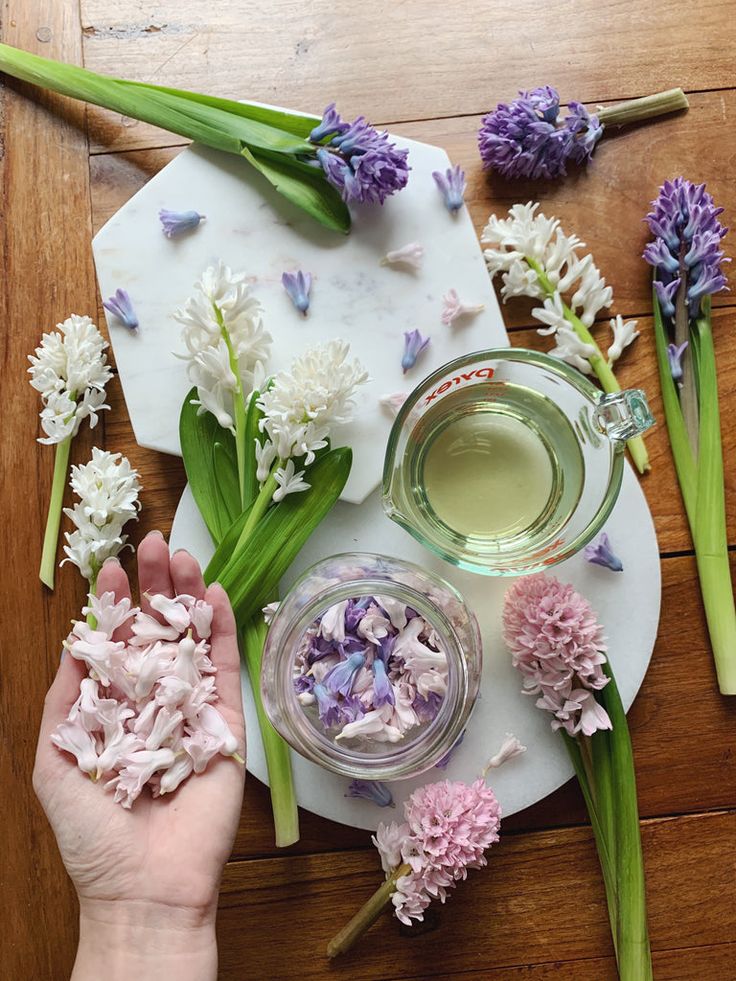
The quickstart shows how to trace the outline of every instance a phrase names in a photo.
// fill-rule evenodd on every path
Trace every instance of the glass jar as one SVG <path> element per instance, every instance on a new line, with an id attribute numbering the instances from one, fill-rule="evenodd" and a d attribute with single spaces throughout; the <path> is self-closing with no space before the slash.
<path id="1" fill-rule="evenodd" d="M 308 569 L 293 586 L 275 613 L 265 644 L 261 679 L 263 704 L 269 720 L 289 745 L 304 757 L 332 771 L 350 778 L 388 780 L 412 777 L 434 766 L 452 747 L 465 729 L 479 690 L 482 662 L 481 638 L 476 618 L 454 587 L 418 566 L 386 556 L 361 553 L 344 553 L 323 560 Z M 294 661 L 305 632 L 327 609 L 344 600 L 377 594 L 392 597 L 416 610 L 435 630 L 448 661 L 447 691 L 433 720 L 410 731 L 397 744 L 365 740 L 361 751 L 337 741 L 311 721 L 298 699 L 294 686 Z"/>

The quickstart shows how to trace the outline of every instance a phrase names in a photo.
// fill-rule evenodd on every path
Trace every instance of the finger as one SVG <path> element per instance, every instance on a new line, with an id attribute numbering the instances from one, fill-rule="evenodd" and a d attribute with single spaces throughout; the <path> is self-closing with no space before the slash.
<path id="1" fill-rule="evenodd" d="M 217 670 L 216 679 L 218 694 L 224 706 L 232 710 L 242 722 L 243 715 L 240 673 L 240 662 L 237 638 L 237 630 L 228 595 L 219 583 L 215 583 L 208 588 L 205 595 L 205 601 L 213 607 L 212 631 L 210 636 L 211 658 Z"/>
<path id="2" fill-rule="evenodd" d="M 191 595 L 198 599 L 203 599 L 205 594 L 205 586 L 200 567 L 196 559 L 185 550 L 179 550 L 172 557 L 170 563 L 170 572 L 174 590 L 176 595 L 187 594 Z"/>
<path id="3" fill-rule="evenodd" d="M 97 579 L 96 592 L 99 597 L 108 592 L 112 592 L 116 603 L 124 599 L 131 599 L 131 591 L 128 577 L 117 558 L 111 556 L 104 563 Z M 127 641 L 132 635 L 132 631 L 128 623 L 115 632 L 113 639 L 117 641 Z"/>
<path id="4" fill-rule="evenodd" d="M 149 533 L 138 546 L 138 575 L 142 610 L 160 620 L 163 619 L 151 607 L 144 594 L 162 594 L 173 598 L 174 592 L 170 572 L 170 557 L 167 543 L 160 532 L 155 531 Z"/>

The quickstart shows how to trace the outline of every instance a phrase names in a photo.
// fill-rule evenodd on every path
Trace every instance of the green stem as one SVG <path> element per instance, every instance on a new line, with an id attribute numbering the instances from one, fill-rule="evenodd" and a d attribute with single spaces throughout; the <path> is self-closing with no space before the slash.
<path id="1" fill-rule="evenodd" d="M 219 307 L 214 303 L 213 306 L 217 322 L 228 351 L 230 368 L 236 380 L 236 387 L 233 397 L 233 405 L 235 425 L 235 440 L 239 488 L 242 508 L 246 506 L 246 454 L 248 450 L 245 444 L 246 434 L 246 403 L 241 381 L 238 359 Z"/>
<path id="2" fill-rule="evenodd" d="M 53 590 L 55 569 L 56 553 L 61 519 L 63 499 L 66 482 L 72 436 L 70 436 L 56 445 L 52 487 L 42 551 L 42 555 L 39 573 L 40 579 L 49 589 Z"/>
<path id="3" fill-rule="evenodd" d="M 263 649 L 267 628 L 260 614 L 242 630 L 242 645 L 243 655 L 248 672 L 267 764 L 274 823 L 276 847 L 286 847 L 299 840 L 299 822 L 296 798 L 293 783 L 289 748 L 271 725 L 263 707 L 260 684 Z"/>
<path id="4" fill-rule="evenodd" d="M 618 899 L 616 885 L 616 872 L 611 851 L 614 842 L 608 837 L 599 813 L 596 798 L 597 790 L 594 777 L 590 741 L 580 740 L 568 735 L 564 730 L 560 730 L 569 756 L 573 764 L 586 805 L 594 836 L 606 894 L 609 921 L 613 945 L 616 951 L 618 940 L 617 932 L 618 912 Z"/>
<path id="5" fill-rule="evenodd" d="M 700 449 L 697 472 L 697 504 L 695 520 L 691 520 L 691 530 L 695 548 L 701 588 L 720 691 L 727 695 L 736 695 L 736 612 L 730 571 L 725 504 L 723 461 L 715 354 L 711 326 L 710 303 L 704 305 L 703 315 L 692 326 L 692 336 L 696 346 L 699 375 L 700 410 Z"/>
<path id="6" fill-rule="evenodd" d="M 355 915 L 333 938 L 329 943 L 327 949 L 328 957 L 333 958 L 348 951 L 378 918 L 396 890 L 396 881 L 403 876 L 411 873 L 411 867 L 407 864 L 402 864 L 396 868 Z"/>
<path id="7" fill-rule="evenodd" d="M 610 770 L 606 777 L 610 782 L 610 793 L 614 808 L 614 821 L 616 884 L 618 899 L 617 922 L 617 956 L 620 981 L 652 981 L 652 970 L 647 921 L 645 880 L 641 842 L 634 762 L 627 720 L 610 664 L 606 663 L 603 668 L 610 681 L 598 695 L 611 720 L 612 730 L 594 733 L 593 740 L 604 737 L 610 749 Z"/>
<path id="8" fill-rule="evenodd" d="M 251 508 L 249 515 L 244 525 L 237 543 L 231 554 L 236 557 L 258 523 L 267 511 L 272 499 L 274 491 L 279 487 L 272 472 L 284 463 L 279 460 L 275 464 L 271 473 L 263 485 Z"/>
<path id="9" fill-rule="evenodd" d="M 616 393 L 622 390 L 612 369 L 593 336 L 577 315 L 562 301 L 562 307 L 564 316 L 580 339 L 594 348 L 594 353 L 590 356 L 589 361 L 605 392 Z M 626 441 L 632 458 L 639 472 L 643 474 L 651 469 L 644 441 L 640 435 Z M 535 271 L 539 284 L 550 299 L 557 293 L 555 286 L 550 282 L 543 268 L 536 260 L 525 257 L 528 265 Z"/>
<path id="10" fill-rule="evenodd" d="M 624 125 L 689 108 L 689 104 L 686 96 L 681 88 L 675 88 L 655 94 L 622 102 L 609 107 L 604 107 L 597 112 L 600 122 L 607 126 Z"/>

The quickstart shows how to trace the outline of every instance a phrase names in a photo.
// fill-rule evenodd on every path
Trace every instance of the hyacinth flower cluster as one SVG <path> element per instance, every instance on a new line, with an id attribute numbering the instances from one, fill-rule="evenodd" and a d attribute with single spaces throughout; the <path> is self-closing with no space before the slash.
<path id="1" fill-rule="evenodd" d="M 348 233 L 352 222 L 347 203 L 383 203 L 388 196 L 402 189 L 408 181 L 407 150 L 396 147 L 385 133 L 378 132 L 361 116 L 350 122 L 344 121 L 331 103 L 321 119 L 276 108 L 177 89 L 104 76 L 78 67 L 57 62 L 2 44 L 0 48 L 0 72 L 75 99 L 79 99 L 174 132 L 196 142 L 239 157 L 245 167 L 253 169 L 270 188 L 330 230 Z M 161 218 L 165 235 L 174 236 L 197 227 L 203 216 L 195 212 L 163 212 Z"/>
<path id="2" fill-rule="evenodd" d="M 298 699 L 308 713 L 337 740 L 366 739 L 370 741 L 396 743 L 417 727 L 434 720 L 446 694 L 448 670 L 447 656 L 432 625 L 409 606 L 390 596 L 363 596 L 342 601 L 331 607 L 306 631 L 297 651 L 294 670 L 294 684 Z"/>
<path id="3" fill-rule="evenodd" d="M 596 266 L 590 254 L 579 255 L 584 244 L 577 236 L 564 234 L 558 219 L 546 217 L 535 203 L 512 205 L 506 218 L 491 215 L 482 236 L 487 267 L 492 278 L 500 275 L 502 300 L 523 295 L 542 302 L 530 312 L 543 325 L 537 333 L 554 336 L 555 346 L 549 353 L 572 365 L 585 374 L 595 374 L 605 392 L 612 393 L 622 390 L 611 366 L 638 335 L 636 320 L 624 321 L 620 315 L 609 320 L 612 339 L 605 356 L 592 332 L 596 317 L 613 304 L 613 292 Z M 650 469 L 647 451 L 641 435 L 628 440 L 629 450 L 640 474 Z"/>
<path id="4" fill-rule="evenodd" d="M 695 549 L 699 576 L 720 691 L 724 694 L 736 694 L 736 611 L 730 572 L 726 523 L 723 457 L 720 426 L 716 359 L 712 330 L 711 297 L 727 287 L 721 243 L 727 231 L 720 221 L 721 211 L 703 185 L 678 177 L 663 184 L 646 220 L 655 239 L 644 250 L 644 258 L 653 268 L 655 340 L 665 416 L 677 474 Z"/>
<path id="5" fill-rule="evenodd" d="M 72 521 L 74 530 L 65 534 L 66 542 L 64 549 L 66 556 L 62 563 L 71 562 L 89 582 L 90 592 L 94 592 L 98 574 L 106 558 L 118 555 L 127 544 L 127 537 L 123 530 L 128 521 L 136 519 L 141 506 L 138 499 L 141 488 L 138 472 L 132 468 L 128 460 L 119 453 L 114 454 L 95 447 L 92 451 L 92 458 L 87 464 L 71 467 L 70 485 L 78 500 L 71 509 L 67 508 L 63 511 Z"/>
<path id="6" fill-rule="evenodd" d="M 80 682 L 80 693 L 66 720 L 56 727 L 50 738 L 59 749 L 74 756 L 81 771 L 94 780 L 104 780 L 104 789 L 114 792 L 114 801 L 129 810 L 147 786 L 155 798 L 172 792 L 191 775 L 203 773 L 212 759 L 219 754 L 244 762 L 237 754 L 237 741 L 216 706 L 215 668 L 208 654 L 213 610 L 208 604 L 189 595 L 151 595 L 148 601 L 160 620 L 132 606 L 129 597 L 116 602 L 112 592 L 90 596 L 90 605 L 82 610 L 95 623 L 77 622 L 65 644 L 67 654 L 85 663 L 89 674 Z M 130 632 L 129 640 L 115 640 L 126 627 Z"/>
<path id="7" fill-rule="evenodd" d="M 520 93 L 518 98 L 508 103 L 500 103 L 494 110 L 483 117 L 478 134 L 478 147 L 484 166 L 508 179 L 555 179 L 566 175 L 569 163 L 583 166 L 589 162 L 606 126 L 621 125 L 687 108 L 688 102 L 681 88 L 599 109 L 593 115 L 578 101 L 568 102 L 566 115 L 560 117 L 561 103 L 558 90 L 548 84 Z"/>
<path id="8" fill-rule="evenodd" d="M 385 881 L 357 914 L 328 944 L 328 956 L 333 957 L 348 951 L 388 904 L 392 904 L 395 916 L 406 925 L 423 920 L 424 912 L 433 900 L 446 901 L 449 890 L 466 877 L 468 870 L 483 868 L 487 863 L 485 853 L 499 838 L 501 810 L 493 792 L 480 777 L 472 783 L 445 781 L 426 785 L 414 791 L 404 805 L 404 822 L 379 825 L 373 841 L 380 855 Z"/>
<path id="9" fill-rule="evenodd" d="M 605 887 L 613 942 L 621 981 L 651 981 L 652 975 L 634 763 L 626 716 L 606 652 L 603 628 L 587 600 L 570 586 L 542 573 L 520 578 L 506 593 L 503 615 L 504 637 L 514 664 L 523 677 L 523 693 L 536 697 L 536 705 L 551 715 L 551 728 L 561 734 L 581 787 L 593 829 Z"/>
<path id="10" fill-rule="evenodd" d="M 398 148 L 390 141 L 387 133 L 377 131 L 361 116 L 350 122 L 343 120 L 332 103 L 325 109 L 321 123 L 310 131 L 309 140 L 318 147 L 316 157 L 330 184 L 336 188 L 345 202 L 383 204 L 386 198 L 406 186 L 409 173 L 408 150 Z"/>
<path id="11" fill-rule="evenodd" d="M 204 576 L 208 583 L 219 581 L 229 594 L 241 635 L 243 654 L 252 685 L 268 766 L 277 845 L 288 845 L 298 839 L 298 820 L 288 747 L 268 723 L 260 701 L 260 677 L 265 628 L 261 608 L 277 600 L 280 579 L 311 533 L 339 498 L 351 469 L 350 448 L 330 446 L 333 428 L 352 419 L 357 389 L 368 379 L 363 367 L 349 357 L 349 346 L 339 339 L 309 348 L 286 369 L 269 378 L 267 367 L 271 339 L 263 325 L 261 310 L 242 273 L 235 273 L 222 262 L 205 271 L 192 296 L 175 316 L 182 324 L 188 373 L 194 387 L 184 401 L 180 419 L 180 442 L 190 488 L 216 549 Z"/>
<path id="12" fill-rule="evenodd" d="M 41 395 L 43 406 L 40 416 L 44 436 L 39 439 L 40 443 L 56 446 L 53 480 L 39 574 L 41 581 L 52 590 L 54 585 L 55 560 L 71 444 L 83 421 L 88 418 L 91 429 L 97 424 L 100 411 L 110 408 L 105 401 L 105 388 L 112 375 L 105 351 L 109 346 L 89 317 L 73 315 L 57 327 L 57 331 L 43 335 L 40 346 L 29 356 L 31 384 Z"/>

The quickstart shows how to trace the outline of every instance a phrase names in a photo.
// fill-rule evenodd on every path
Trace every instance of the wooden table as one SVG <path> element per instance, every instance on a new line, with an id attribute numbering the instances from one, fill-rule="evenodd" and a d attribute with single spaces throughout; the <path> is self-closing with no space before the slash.
<path id="1" fill-rule="evenodd" d="M 729 2 L 672 0 L 666 7 L 630 0 L 563 0 L 546 6 L 530 0 L 349 3 L 345 0 L 218 0 L 4 0 L 2 40 L 42 54 L 118 75 L 316 111 L 334 98 L 346 116 L 360 112 L 407 135 L 443 145 L 469 173 L 468 205 L 479 231 L 490 212 L 533 197 L 586 240 L 615 290 L 617 313 L 639 316 L 643 335 L 621 361 L 621 381 L 646 387 L 656 413 L 662 419 L 653 351 L 648 269 L 639 258 L 647 234 L 641 219 L 661 180 L 682 173 L 707 185 L 735 224 L 736 20 Z M 76 905 L 46 821 L 31 791 L 30 774 L 43 695 L 58 664 L 60 638 L 83 599 L 82 583 L 73 568 L 62 569 L 53 596 L 35 578 L 52 472 L 52 450 L 36 444 L 38 403 L 23 371 L 41 332 L 74 312 L 100 315 L 90 247 L 92 233 L 179 150 L 183 140 L 130 120 L 13 85 L 2 90 L 3 282 L 2 353 L 3 609 L 2 700 L 3 979 L 67 978 L 75 949 Z M 426 925 L 404 930 L 387 916 L 361 944 L 353 959 L 329 966 L 323 955 L 325 940 L 377 883 L 378 863 L 367 836 L 303 813 L 301 842 L 284 853 L 272 847 L 268 794 L 254 778 L 248 780 L 238 841 L 224 875 L 219 925 L 223 979 L 447 979 L 596 981 L 616 977 L 600 877 L 580 795 L 572 784 L 508 821 L 486 871 L 473 874 L 444 907 L 433 909 Z M 643 481 L 659 535 L 664 588 L 662 620 L 652 664 L 630 717 L 636 755 L 655 976 L 684 981 L 736 978 L 736 757 L 733 750 L 736 703 L 717 694 L 691 546 L 663 424 L 648 438 L 653 470 Z M 524 86 L 556 83 L 564 96 L 593 104 L 641 95 L 680 84 L 692 95 L 690 112 L 605 138 L 590 169 L 557 184 L 509 184 L 483 175 L 474 144 L 480 114 Z M 144 510 L 134 540 L 156 526 L 167 532 L 184 480 L 181 462 L 136 447 L 117 382 L 110 384 L 112 407 L 93 439 L 127 455 L 142 474 Z M 730 410 L 736 381 L 736 298 L 720 296 L 715 326 L 723 407 L 730 541 L 736 544 L 736 430 Z M 527 302 L 505 308 L 514 344 L 538 346 Z M 74 444 L 73 460 L 86 461 L 93 441 L 86 429 Z"/>

